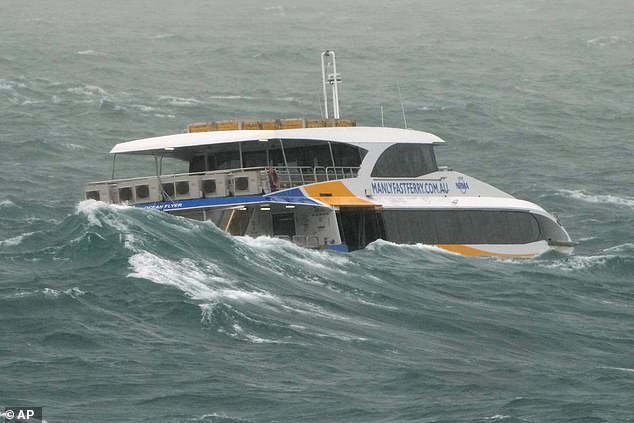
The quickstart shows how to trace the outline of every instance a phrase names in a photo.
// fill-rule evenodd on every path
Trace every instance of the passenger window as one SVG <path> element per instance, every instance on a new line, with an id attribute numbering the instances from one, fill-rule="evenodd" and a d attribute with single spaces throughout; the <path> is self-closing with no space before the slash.
<path id="1" fill-rule="evenodd" d="M 372 177 L 416 177 L 430 173 L 438 170 L 432 144 L 411 144 L 399 143 L 391 146 L 386 149 L 379 158 L 371 174 Z"/>
<path id="2" fill-rule="evenodd" d="M 205 167 L 205 157 L 203 156 L 194 156 L 190 162 L 189 171 L 189 173 L 194 173 L 203 172 L 206 170 Z"/>
<path id="3" fill-rule="evenodd" d="M 416 243 L 433 244 L 522 244 L 537 241 L 540 236 L 539 226 L 536 219 L 531 213 L 507 211 L 463 210 L 444 211 L 436 210 L 425 211 L 407 210 L 383 210 L 383 217 L 388 241 L 410 244 Z"/>

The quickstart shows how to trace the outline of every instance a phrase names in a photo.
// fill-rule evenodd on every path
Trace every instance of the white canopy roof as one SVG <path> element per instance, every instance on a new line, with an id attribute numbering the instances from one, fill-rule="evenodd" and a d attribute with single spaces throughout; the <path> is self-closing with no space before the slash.
<path id="1" fill-rule="evenodd" d="M 233 142 L 276 139 L 305 139 L 338 142 L 360 146 L 376 143 L 416 143 L 429 144 L 444 143 L 442 139 L 432 134 L 416 130 L 381 127 L 327 127 L 323 128 L 310 128 L 275 130 L 240 130 L 187 133 L 149 138 L 116 144 L 109 153 L 115 154 L 122 153 L 150 153 L 161 150 L 169 150 L 181 148 Z"/>

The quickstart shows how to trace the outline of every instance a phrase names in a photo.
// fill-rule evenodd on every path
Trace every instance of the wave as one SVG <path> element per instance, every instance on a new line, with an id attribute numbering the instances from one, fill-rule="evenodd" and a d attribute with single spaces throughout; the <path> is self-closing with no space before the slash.
<path id="1" fill-rule="evenodd" d="M 601 367 L 597 367 L 600 369 L 609 370 L 613 370 L 630 373 L 634 373 L 634 369 L 632 368 L 614 367 L 605 366 Z"/>
<path id="2" fill-rule="evenodd" d="M 263 237 L 234 237 L 222 231 L 210 222 L 199 222 L 161 212 L 144 210 L 90 200 L 78 202 L 73 214 L 41 231 L 27 232 L 0 242 L 1 252 L 20 268 L 20 260 L 43 260 L 41 266 L 58 261 L 69 262 L 76 268 L 100 266 L 114 260 L 128 265 L 121 275 L 175 288 L 185 300 L 199 307 L 204 320 L 218 311 L 217 307 L 236 307 L 221 311 L 235 319 L 236 310 L 244 310 L 245 303 L 256 309 L 265 308 L 270 313 L 298 316 L 290 324 L 306 327 L 303 333 L 361 340 L 365 337 L 336 330 L 325 331 L 313 322 L 348 322 L 356 320 L 358 327 L 366 327 L 373 322 L 353 316 L 359 313 L 390 313 L 399 308 L 402 301 L 409 301 L 409 288 L 427 289 L 416 280 L 433 280 L 439 285 L 443 275 L 458 279 L 480 274 L 495 278 L 506 278 L 526 272 L 547 277 L 554 274 L 625 274 L 634 270 L 634 244 L 624 243 L 591 254 L 567 256 L 548 254 L 529 260 L 492 260 L 463 257 L 434 247 L 419 245 L 400 245 L 378 239 L 365 249 L 346 254 L 319 250 L 309 250 L 282 239 Z M 407 291 L 385 293 L 387 280 L 398 281 L 396 286 Z"/>
<path id="3" fill-rule="evenodd" d="M 632 42 L 627 39 L 623 37 L 616 35 L 612 35 L 608 36 L 602 36 L 587 40 L 587 46 L 597 47 L 601 48 L 611 46 L 623 44 L 629 44 Z"/>
<path id="4" fill-rule="evenodd" d="M 104 97 L 99 100 L 99 108 L 100 110 L 117 112 L 124 112 L 126 111 L 125 107 L 119 105 L 109 98 L 105 97 Z"/>
<path id="5" fill-rule="evenodd" d="M 79 150 L 86 150 L 87 148 L 86 146 L 72 143 L 63 143 L 60 145 L 68 150 L 74 150 L 72 151 Z"/>
<path id="6" fill-rule="evenodd" d="M 233 99 L 242 100 L 257 100 L 262 98 L 260 97 L 249 96 L 237 95 L 213 95 L 208 97 L 210 99 L 220 99 L 235 100 Z"/>
<path id="7" fill-rule="evenodd" d="M 585 271 L 600 268 L 604 268 L 610 260 L 614 260 L 618 257 L 614 255 L 592 255 L 590 256 L 573 256 L 560 260 L 549 261 L 545 263 L 539 263 L 544 267 L 562 270 L 567 272 L 576 271 Z"/>
<path id="8" fill-rule="evenodd" d="M 87 294 L 78 287 L 74 287 L 63 290 L 59 290 L 51 288 L 46 287 L 46 288 L 34 290 L 20 291 L 7 295 L 5 294 L 0 297 L 8 299 L 22 298 L 36 296 L 42 296 L 48 299 L 56 299 L 62 296 L 66 296 L 72 298 L 78 298 Z"/>
<path id="9" fill-rule="evenodd" d="M 214 303 L 221 299 L 240 302 L 258 302 L 262 301 L 279 302 L 276 297 L 265 291 L 251 291 L 236 289 L 235 283 L 228 274 L 222 271 L 219 266 L 209 262 L 196 261 L 186 258 L 176 261 L 165 259 L 148 252 L 142 252 L 132 256 L 129 260 L 132 271 L 128 276 L 145 279 L 158 284 L 176 287 L 192 299 L 206 303 L 204 304 Z"/>
<path id="10" fill-rule="evenodd" d="M 619 206 L 623 206 L 631 208 L 634 208 L 634 198 L 626 197 L 620 197 L 612 195 L 596 195 L 588 194 L 583 191 L 579 190 L 558 190 L 557 192 L 567 197 L 586 202 L 600 204 L 611 204 Z"/>
<path id="11" fill-rule="evenodd" d="M 8 239 L 2 240 L 0 240 L 0 247 L 14 247 L 18 245 L 22 242 L 24 238 L 34 234 L 34 232 L 28 232 Z"/>
<path id="12" fill-rule="evenodd" d="M 129 106 L 132 108 L 141 112 L 149 113 L 147 112 L 156 112 L 160 110 L 158 108 L 141 104 L 134 104 Z"/>
<path id="13" fill-rule="evenodd" d="M 166 113 L 160 108 L 141 104 L 135 104 L 128 106 L 131 109 L 139 112 L 145 115 L 149 115 L 150 114 L 156 117 L 161 118 L 168 118 L 172 119 L 176 117 L 174 114 Z"/>
<path id="14" fill-rule="evenodd" d="M 611 247 L 604 249 L 605 252 L 618 253 L 633 253 L 634 256 L 634 243 L 625 243 L 623 244 L 622 244 Z"/>
<path id="15" fill-rule="evenodd" d="M 159 96 L 159 102 L 167 103 L 169 105 L 182 107 L 185 106 L 196 106 L 202 103 L 201 101 L 194 98 L 187 98 L 162 95 L 164 96 Z"/>
<path id="16" fill-rule="evenodd" d="M 77 51 L 76 54 L 82 56 L 107 56 L 107 54 L 105 53 L 93 50 L 85 50 L 81 51 Z"/>
<path id="17" fill-rule="evenodd" d="M 0 208 L 6 208 L 13 207 L 17 207 L 17 206 L 13 201 L 6 199 L 0 201 Z"/>
<path id="18" fill-rule="evenodd" d="M 498 414 L 493 416 L 487 417 L 484 418 L 485 421 L 499 421 L 507 419 L 511 417 L 512 416 L 506 415 L 504 415 Z"/>
<path id="19" fill-rule="evenodd" d="M 25 83 L 11 80 L 8 80 L 0 79 L 0 90 L 14 90 L 18 88 L 27 88 L 27 87 Z"/>
<path id="20" fill-rule="evenodd" d="M 150 37 L 153 40 L 159 40 L 178 41 L 185 41 L 186 37 L 183 36 L 178 34 L 170 33 L 164 33 L 162 34 L 157 34 Z"/>
<path id="21" fill-rule="evenodd" d="M 102 88 L 96 85 L 86 84 L 87 85 L 82 85 L 69 88 L 66 91 L 70 93 L 89 97 L 93 97 L 97 96 L 102 97 L 107 96 L 107 92 Z"/>
<path id="22" fill-rule="evenodd" d="M 551 269 L 568 273 L 602 273 L 615 275 L 628 273 L 634 271 L 634 248 L 626 244 L 600 250 L 598 254 L 582 255 L 576 255 L 560 257 L 553 257 L 553 254 L 546 254 L 543 256 L 527 262 L 529 264 L 534 263 L 543 268 Z"/>
<path id="23" fill-rule="evenodd" d="M 139 247 L 135 244 L 136 238 L 124 220 L 120 219 L 120 214 L 116 212 L 119 210 L 133 209 L 125 205 L 108 204 L 93 200 L 84 200 L 77 204 L 75 214 L 86 217 L 89 225 L 101 228 L 105 225 L 114 228 L 123 238 L 125 247 L 133 252 L 139 251 Z M 109 215 L 108 211 L 114 211 L 115 213 Z"/>

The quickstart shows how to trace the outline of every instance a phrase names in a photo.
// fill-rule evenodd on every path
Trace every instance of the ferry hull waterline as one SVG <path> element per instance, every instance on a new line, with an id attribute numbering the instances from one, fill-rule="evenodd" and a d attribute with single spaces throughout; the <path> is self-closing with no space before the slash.
<path id="1" fill-rule="evenodd" d="M 574 244 L 556 217 L 534 203 L 519 199 L 471 176 L 437 165 L 434 149 L 445 141 L 430 133 L 408 129 L 357 126 L 356 122 L 339 116 L 338 85 L 340 77 L 336 71 L 335 52 L 327 51 L 322 54 L 322 79 L 325 114 L 321 119 L 294 119 L 209 122 L 189 125 L 186 133 L 137 140 L 118 144 L 109 152 L 114 155 L 147 156 L 154 161 L 156 172 L 151 176 L 115 179 L 115 164 L 111 179 L 87 184 L 84 194 L 86 199 L 125 204 L 140 208 L 155 209 L 197 220 L 211 221 L 234 236 L 268 236 L 281 238 L 305 247 L 347 251 L 360 249 L 379 239 L 401 244 L 426 244 L 466 256 L 532 257 L 553 249 L 565 253 L 572 252 Z M 187 167 L 182 173 L 162 174 L 163 159 L 173 159 Z M 332 101 L 332 118 L 329 113 L 329 97 Z"/>

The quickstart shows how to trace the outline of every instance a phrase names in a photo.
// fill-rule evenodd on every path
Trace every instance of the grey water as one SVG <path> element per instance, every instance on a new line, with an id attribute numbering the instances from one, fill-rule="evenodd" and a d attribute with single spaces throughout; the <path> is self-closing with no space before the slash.
<path id="1" fill-rule="evenodd" d="M 0 406 L 40 406 L 47 422 L 295 422 L 299 421 L 542 422 L 621 422 L 634 421 L 634 4 L 630 1 L 412 1 L 187 1 L 3 0 L 0 11 Z M 530 260 L 475 259 L 444 253 L 428 247 L 375 242 L 366 249 L 346 254 L 305 250 L 278 239 L 231 237 L 209 224 L 131 208 L 82 201 L 82 184 L 111 176 L 110 148 L 118 142 L 181 132 L 191 121 L 321 116 L 319 53 L 334 48 L 342 78 L 341 113 L 365 125 L 380 125 L 383 106 L 386 125 L 402 127 L 401 102 L 409 127 L 434 133 L 448 142 L 437 151 L 439 161 L 556 213 L 578 245 L 571 256 L 549 254 Z"/>

